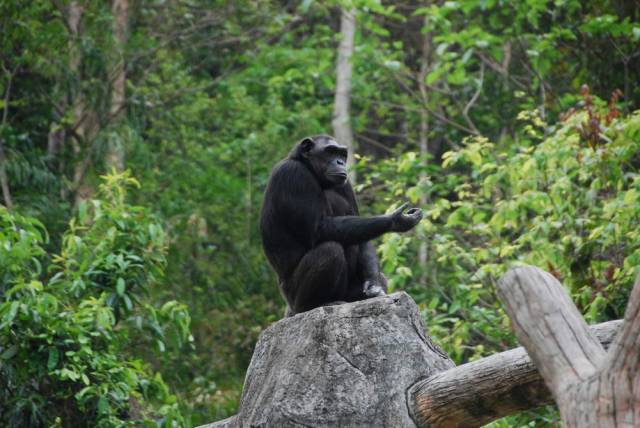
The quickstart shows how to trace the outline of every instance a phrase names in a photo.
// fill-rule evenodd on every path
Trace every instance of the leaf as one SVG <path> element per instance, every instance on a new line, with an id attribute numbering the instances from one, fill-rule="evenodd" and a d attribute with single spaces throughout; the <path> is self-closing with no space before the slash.
<path id="1" fill-rule="evenodd" d="M 7 312 L 3 317 L 3 322 L 1 326 L 0 324 L 0 328 L 2 328 L 6 325 L 10 325 L 13 321 L 17 313 L 20 306 L 20 302 L 16 301 L 10 303 L 9 309 Z"/>
<path id="2" fill-rule="evenodd" d="M 16 355 L 19 349 L 19 345 L 12 345 L 0 355 L 0 359 L 5 360 L 7 360 L 11 358 Z"/>
<path id="3" fill-rule="evenodd" d="M 312 0 L 304 0 L 301 5 L 301 9 L 303 13 L 306 13 L 309 9 L 312 3 Z"/>
<path id="4" fill-rule="evenodd" d="M 128 295 L 124 294 L 123 296 L 124 302 L 125 300 L 125 305 L 128 311 L 129 309 L 129 312 L 132 308 L 132 302 Z"/>
<path id="5" fill-rule="evenodd" d="M 624 203 L 627 205 L 634 206 L 637 202 L 638 198 L 638 194 L 636 190 L 634 189 L 629 189 L 625 194 L 624 199 Z"/>
<path id="6" fill-rule="evenodd" d="M 431 85 L 435 82 L 446 72 L 448 68 L 442 67 L 438 67 L 427 75 L 425 80 L 426 80 L 427 85 Z"/>
<path id="7" fill-rule="evenodd" d="M 105 396 L 101 396 L 98 401 L 97 408 L 98 413 L 100 414 L 104 414 L 108 412 L 109 410 L 109 404 L 107 399 Z"/>
<path id="8" fill-rule="evenodd" d="M 60 378 L 63 379 L 68 379 L 74 381 L 78 380 L 80 378 L 80 374 L 75 371 L 66 368 L 62 368 L 59 372 Z"/>
<path id="9" fill-rule="evenodd" d="M 59 352 L 57 348 L 50 348 L 48 358 L 47 367 L 49 370 L 53 370 L 56 366 L 59 360 Z"/>
<path id="10" fill-rule="evenodd" d="M 89 386 L 87 386 L 80 390 L 75 396 L 76 399 L 82 401 L 85 395 L 89 393 L 93 392 L 94 388 Z"/>
<path id="11" fill-rule="evenodd" d="M 123 278 L 119 277 L 117 280 L 116 289 L 117 293 L 119 296 L 123 296 L 125 291 L 125 282 Z"/>

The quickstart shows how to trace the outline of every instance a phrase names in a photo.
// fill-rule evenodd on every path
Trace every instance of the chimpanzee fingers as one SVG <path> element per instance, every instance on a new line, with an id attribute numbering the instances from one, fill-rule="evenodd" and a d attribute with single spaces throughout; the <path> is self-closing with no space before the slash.
<path id="1" fill-rule="evenodd" d="M 406 202 L 402 204 L 397 208 L 396 208 L 392 214 L 393 215 L 398 215 L 402 213 L 406 208 L 408 205 L 408 203 Z"/>
<path id="2" fill-rule="evenodd" d="M 410 211 L 403 215 L 407 222 L 408 230 L 414 227 L 420 222 L 423 217 L 423 213 L 421 209 L 417 208 L 414 208 L 410 210 Z"/>
<path id="3" fill-rule="evenodd" d="M 417 218 L 421 217 L 423 213 L 421 209 L 417 208 L 413 208 L 411 209 L 402 215 L 408 218 Z"/>

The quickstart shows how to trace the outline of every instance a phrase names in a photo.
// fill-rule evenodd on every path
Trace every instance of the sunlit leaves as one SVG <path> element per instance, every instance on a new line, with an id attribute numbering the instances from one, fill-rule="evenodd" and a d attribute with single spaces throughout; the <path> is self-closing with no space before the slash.
<path id="1" fill-rule="evenodd" d="M 522 144 L 511 145 L 508 151 L 498 150 L 495 143 L 483 137 L 466 138 L 459 149 L 444 153 L 441 171 L 430 174 L 429 202 L 424 206 L 426 219 L 420 227 L 418 240 L 405 241 L 393 236 L 384 239 L 380 249 L 385 271 L 396 278 L 393 284 L 396 288 L 405 287 L 422 302 L 442 302 L 436 309 L 429 309 L 429 325 L 447 332 L 442 340 L 448 352 L 464 360 L 495 351 L 513 342 L 504 326 L 506 319 L 494 295 L 494 283 L 509 266 L 526 263 L 538 265 L 558 276 L 571 290 L 576 301 L 589 320 L 601 320 L 622 316 L 625 300 L 640 263 L 640 166 L 637 161 L 639 113 L 615 120 L 604 131 L 610 140 L 595 151 L 580 138 L 578 126 L 584 119 L 584 113 L 577 113 L 560 123 L 550 125 L 544 122 L 536 110 L 520 113 Z M 385 176 L 389 194 L 402 194 L 411 179 L 401 171 L 414 171 L 421 164 L 414 158 L 406 156 L 372 170 L 377 179 Z M 423 241 L 427 244 L 427 264 L 416 265 L 415 255 Z M 403 262 L 412 267 L 411 280 L 401 274 Z M 421 186 L 411 186 L 413 198 L 421 199 Z M 462 320 L 482 328 L 471 330 Z M 450 318 L 437 317 L 444 309 Z"/>

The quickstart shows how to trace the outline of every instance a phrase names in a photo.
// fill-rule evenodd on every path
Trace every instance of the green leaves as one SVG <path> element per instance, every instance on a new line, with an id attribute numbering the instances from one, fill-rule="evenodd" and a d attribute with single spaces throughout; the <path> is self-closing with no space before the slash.
<path id="1" fill-rule="evenodd" d="M 125 284 L 124 279 L 119 277 L 117 280 L 116 291 L 117 289 L 117 294 L 122 297 L 124 295 L 125 289 Z"/>
<path id="2" fill-rule="evenodd" d="M 369 157 L 357 178 L 363 214 L 377 214 L 401 197 L 424 206 L 426 217 L 413 236 L 388 236 L 381 243 L 382 261 L 395 289 L 409 288 L 447 349 L 462 362 L 504 347 L 512 341 L 492 293 L 493 282 L 508 263 L 534 262 L 575 280 L 585 309 L 593 314 L 617 312 L 630 271 L 639 263 L 637 222 L 638 180 L 634 179 L 640 123 L 628 117 L 594 129 L 582 115 L 559 114 L 581 101 L 576 90 L 587 82 L 600 97 L 621 88 L 620 112 L 636 109 L 640 30 L 635 11 L 612 1 L 474 0 L 395 4 L 378 0 L 304 1 L 287 8 L 276 2 L 146 2 L 132 2 L 126 49 L 114 49 L 110 2 L 83 2 L 79 35 L 71 30 L 66 2 L 0 2 L 2 76 L 0 108 L 9 107 L 0 132 L 6 154 L 6 169 L 16 212 L 0 211 L 0 335 L 7 341 L 16 330 L 23 342 L 0 342 L 0 354 L 15 348 L 11 363 L 36 355 L 32 373 L 19 366 L 14 385 L 32 378 L 82 391 L 76 400 L 83 413 L 96 415 L 99 397 L 108 397 L 101 424 L 118 426 L 125 395 L 134 389 L 164 397 L 148 418 L 172 424 L 170 394 L 142 365 L 122 363 L 118 372 L 114 356 L 131 363 L 134 353 L 162 370 L 168 382 L 179 388 L 196 425 L 234 412 L 253 344 L 261 328 L 279 318 L 282 302 L 261 250 L 257 219 L 268 172 L 300 136 L 330 132 L 335 85 L 336 6 L 354 6 L 358 10 L 351 111 L 358 152 Z M 143 185 L 125 174 L 105 175 L 105 150 L 115 144 L 126 149 L 126 163 Z M 12 406 L 34 416 L 21 425 L 35 426 L 49 412 L 37 390 Z M 126 109 L 112 114 L 114 63 L 126 65 Z M 46 378 L 51 349 L 59 349 L 56 367 L 83 374 L 74 381 Z M 193 322 L 200 350 L 184 358 L 174 347 L 192 345 L 189 328 Z M 579 127 L 597 150 L 585 150 Z M 42 219 L 51 234 L 51 242 L 41 224 L 24 214 Z M 66 399 L 73 393 L 61 387 L 54 390 Z M 136 406 L 147 399 L 128 395 Z M 192 313 L 173 299 L 185 299 Z M 611 280 L 602 278 L 613 264 Z M 598 295 L 607 303 L 592 305 Z"/>
<path id="3" fill-rule="evenodd" d="M 72 220 L 63 238 L 61 253 L 54 257 L 47 271 L 55 273 L 41 278 L 40 264 L 45 252 L 40 246 L 44 234 L 36 221 L 0 210 L 0 223 L 10 226 L 1 229 L 5 259 L 14 262 L 2 273 L 5 288 L 0 296 L 0 358 L 6 377 L 0 391 L 0 398 L 8 410 L 0 415 L 0 423 L 32 426 L 51 425 L 59 418 L 66 421 L 71 417 L 78 426 L 121 426 L 125 424 L 143 424 L 147 426 L 159 426 L 160 415 L 180 426 L 185 424 L 175 401 L 160 377 L 154 376 L 144 364 L 130 356 L 129 344 L 136 331 L 126 318 L 135 311 L 142 325 L 153 325 L 155 336 L 165 341 L 175 350 L 189 341 L 190 318 L 185 306 L 170 301 L 157 310 L 153 305 L 141 303 L 150 286 L 163 274 L 165 245 L 162 229 L 145 209 L 127 204 L 125 186 L 138 183 L 125 174 L 106 176 L 99 199 L 81 208 L 78 220 Z M 143 415 L 139 420 L 127 415 L 133 398 Z M 61 403 L 60 407 L 46 408 L 48 402 Z M 159 340 L 163 352 L 169 352 L 164 343 Z M 34 408 L 30 410 L 22 404 L 28 401 Z"/>
<path id="4" fill-rule="evenodd" d="M 48 370 L 52 370 L 57 366 L 59 358 L 59 352 L 57 348 L 50 348 L 49 351 L 48 359 L 47 364 L 47 368 Z"/>
<path id="5" fill-rule="evenodd" d="M 570 289 L 581 310 L 591 322 L 622 317 L 628 292 L 640 265 L 640 166 L 635 160 L 640 149 L 638 134 L 639 112 L 618 118 L 602 129 L 609 141 L 595 150 L 580 136 L 580 125 L 585 119 L 585 112 L 575 113 L 560 123 L 550 125 L 544 122 L 536 110 L 519 114 L 522 121 L 518 144 L 503 141 L 497 144 L 484 137 L 465 138 L 459 149 L 444 153 L 441 168 L 428 163 L 428 170 L 417 157 L 409 155 L 377 165 L 368 164 L 375 181 L 384 181 L 387 197 L 396 198 L 410 190 L 413 198 L 425 201 L 425 218 L 412 239 L 391 235 L 384 237 L 379 249 L 385 272 L 392 278 L 391 284 L 396 289 L 406 287 L 423 307 L 431 330 L 449 353 L 462 362 L 506 348 L 514 343 L 506 328 L 508 321 L 494 295 L 494 283 L 510 266 L 524 263 L 537 265 L 553 273 Z M 429 175 L 430 187 L 424 188 L 413 184 L 420 173 Z M 415 257 L 422 252 L 427 255 L 425 264 L 419 264 Z"/>

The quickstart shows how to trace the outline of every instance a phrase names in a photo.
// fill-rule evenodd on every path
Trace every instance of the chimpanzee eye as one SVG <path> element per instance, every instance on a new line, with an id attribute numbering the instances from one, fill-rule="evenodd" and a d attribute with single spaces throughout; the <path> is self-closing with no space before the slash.
<path id="1" fill-rule="evenodd" d="M 343 148 L 334 146 L 329 146 L 325 148 L 325 152 L 331 155 L 336 155 L 342 157 L 346 159 L 347 155 L 347 150 Z"/>

